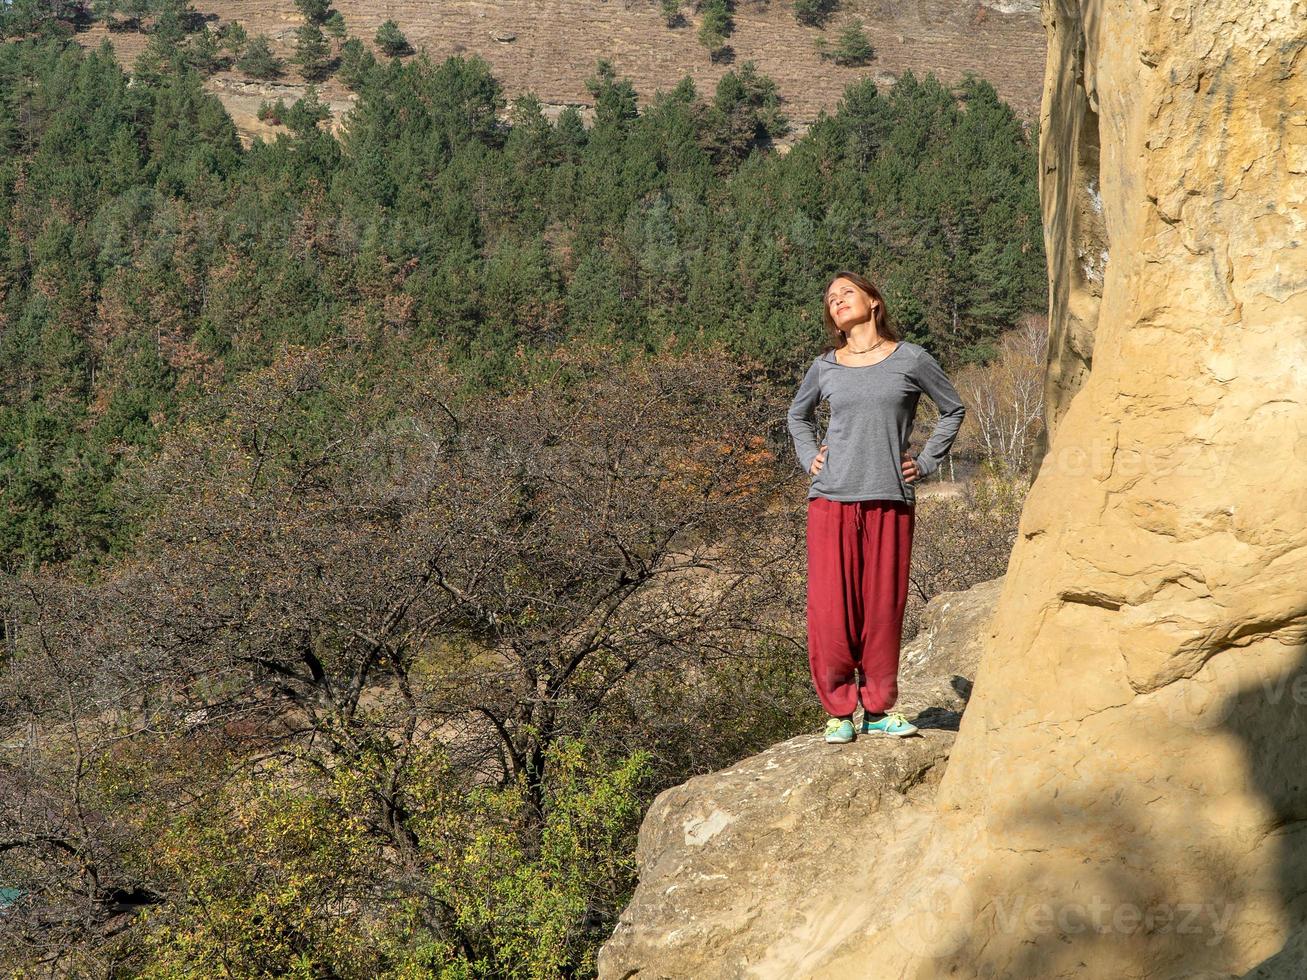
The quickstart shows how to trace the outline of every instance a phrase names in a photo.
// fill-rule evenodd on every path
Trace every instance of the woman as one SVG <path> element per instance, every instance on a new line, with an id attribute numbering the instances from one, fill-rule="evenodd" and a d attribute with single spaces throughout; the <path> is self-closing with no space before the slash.
<path id="1" fill-rule="evenodd" d="M 898 697 L 897 680 L 915 514 L 915 483 L 936 470 L 950 449 L 966 413 L 961 399 L 936 360 L 922 346 L 903 340 L 890 322 L 881 292 L 856 272 L 839 271 L 825 290 L 823 320 L 832 345 L 812 362 L 788 411 L 787 424 L 801 466 L 811 476 L 807 524 L 808 576 L 807 617 L 811 674 L 819 698 L 829 715 L 824 740 L 849 743 L 856 736 L 852 716 L 860 700 L 864 713 L 856 731 L 904 737 L 918 730 L 899 712 L 889 712 Z M 925 392 L 941 414 L 923 450 L 915 458 L 907 452 L 920 393 Z M 826 442 L 820 444 L 814 410 L 821 399 L 829 399 L 831 412 Z"/>

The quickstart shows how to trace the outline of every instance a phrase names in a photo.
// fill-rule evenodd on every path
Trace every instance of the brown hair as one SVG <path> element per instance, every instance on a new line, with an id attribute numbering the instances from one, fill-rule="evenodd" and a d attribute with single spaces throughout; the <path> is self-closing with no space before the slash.
<path id="1" fill-rule="evenodd" d="M 884 298 L 876 286 L 866 278 L 855 272 L 842 270 L 833 274 L 828 281 L 822 293 L 823 320 L 831 348 L 837 349 L 847 345 L 848 340 L 836 324 L 830 312 L 827 294 L 835 281 L 842 278 L 850 281 L 878 304 L 875 311 L 876 327 L 878 335 L 899 342 L 903 337 L 890 319 Z"/>

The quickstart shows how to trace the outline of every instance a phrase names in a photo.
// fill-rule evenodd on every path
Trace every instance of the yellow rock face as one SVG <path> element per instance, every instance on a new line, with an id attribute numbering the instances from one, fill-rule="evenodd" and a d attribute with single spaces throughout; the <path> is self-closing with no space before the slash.
<path id="1" fill-rule="evenodd" d="M 875 931 L 827 965 L 831 974 L 874 956 L 887 965 L 885 976 L 1158 977 L 1209 975 L 1307 976 L 1295 936 L 1307 920 L 1307 345 L 1307 5 L 1291 0 L 1052 0 L 1043 7 L 1050 44 L 1041 127 L 1041 187 L 1052 288 L 1048 450 L 1029 498 L 975 687 L 938 794 L 934 842 L 904 883 L 958 875 L 963 898 L 910 926 Z M 935 938 L 923 956 L 920 934 Z"/>

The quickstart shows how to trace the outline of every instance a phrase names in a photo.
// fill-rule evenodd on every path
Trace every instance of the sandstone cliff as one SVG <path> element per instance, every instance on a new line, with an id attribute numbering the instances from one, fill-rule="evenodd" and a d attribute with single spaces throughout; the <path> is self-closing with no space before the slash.
<path id="1" fill-rule="evenodd" d="M 742 960 L 736 950 L 776 944 L 773 933 L 705 952 L 688 973 L 664 970 L 662 950 L 604 976 L 1134 978 L 1307 977 L 1307 678 L 1307 438 L 1307 227 L 1307 4 L 1299 0 L 1046 0 L 1043 13 L 1049 44 L 1041 129 L 1041 185 L 1052 290 L 1047 452 L 1031 492 L 965 713 L 934 799 L 903 800 L 888 838 L 863 830 L 876 880 L 895 886 L 874 896 L 833 890 L 848 874 L 819 855 L 804 828 L 787 832 L 790 850 L 814 854 L 804 921 L 784 959 Z M 777 883 L 763 876 L 728 880 L 737 906 Z M 900 745 L 877 745 L 877 766 L 890 766 Z M 900 901 L 896 919 L 866 906 Z"/>

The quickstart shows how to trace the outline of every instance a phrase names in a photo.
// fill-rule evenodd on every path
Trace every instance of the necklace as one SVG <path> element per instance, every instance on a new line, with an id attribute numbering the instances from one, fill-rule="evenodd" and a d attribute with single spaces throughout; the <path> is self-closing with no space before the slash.
<path id="1" fill-rule="evenodd" d="M 863 350 L 854 350 L 846 344 L 846 352 L 854 354 L 861 354 L 871 352 L 884 343 L 889 338 L 883 338 L 875 344 Z"/>

